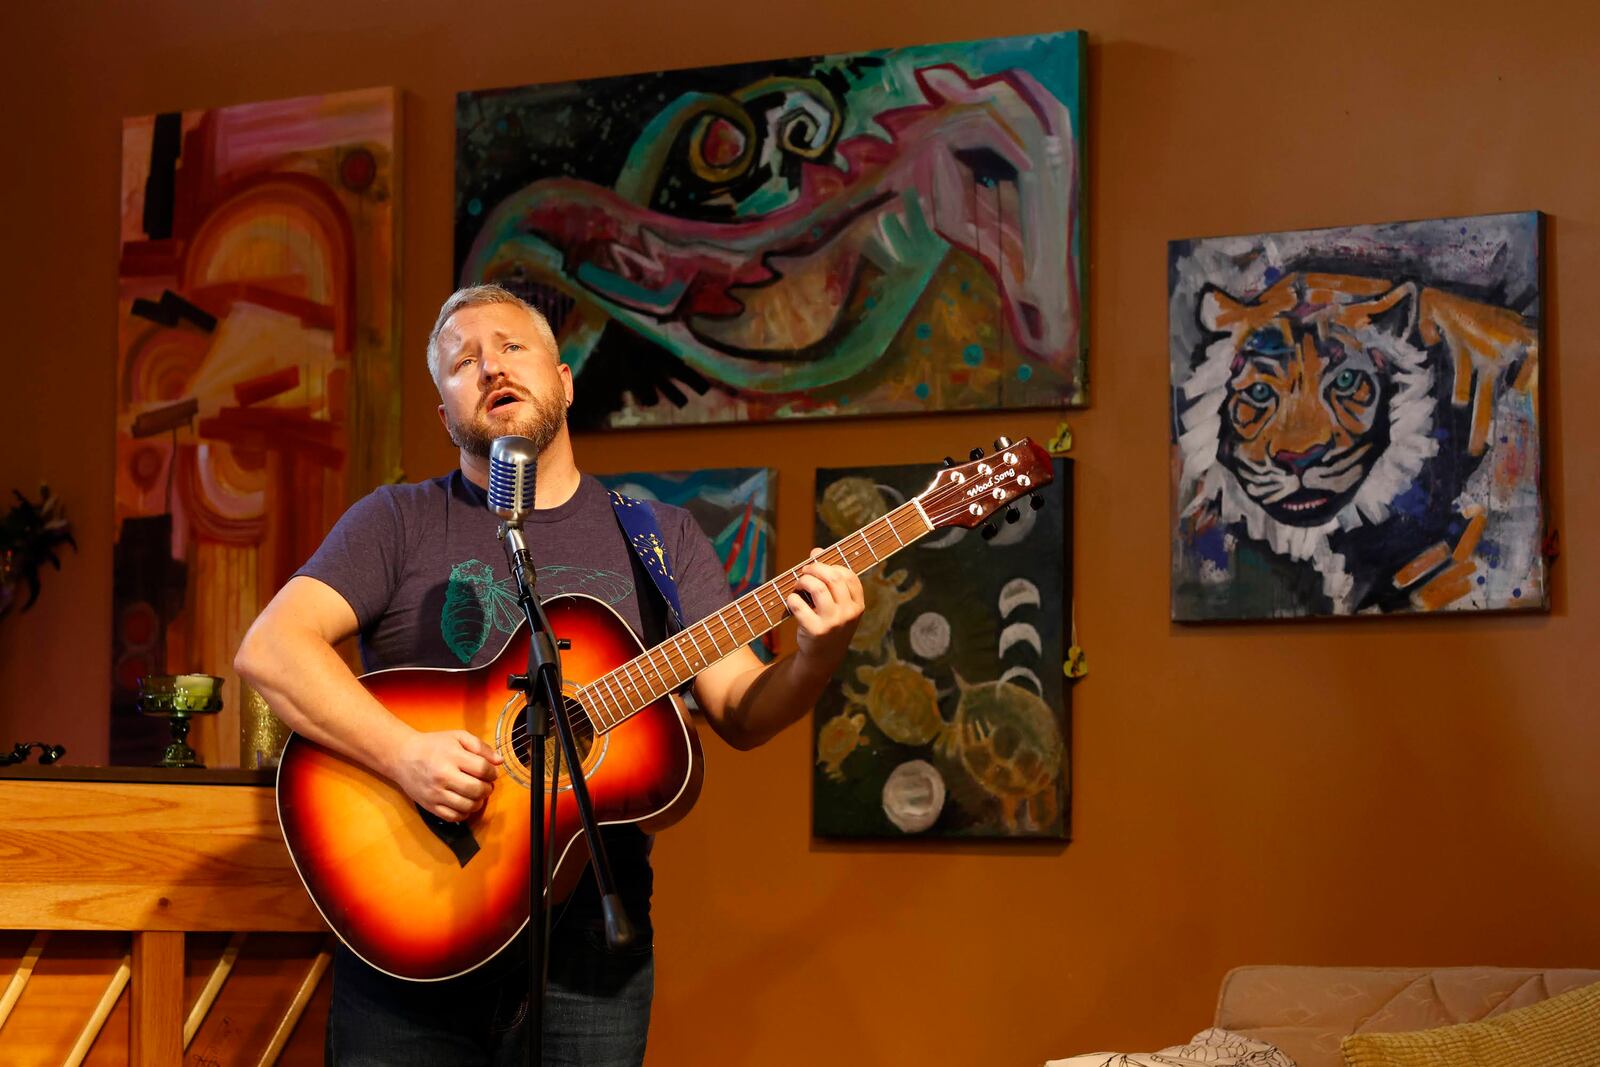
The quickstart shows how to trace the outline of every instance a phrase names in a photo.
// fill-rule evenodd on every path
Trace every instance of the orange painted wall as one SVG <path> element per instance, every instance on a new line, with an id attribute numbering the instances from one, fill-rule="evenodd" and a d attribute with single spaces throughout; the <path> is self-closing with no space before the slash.
<path id="1" fill-rule="evenodd" d="M 0 490 L 48 479 L 67 500 L 82 543 L 30 616 L 0 621 L 0 737 L 63 740 L 83 762 L 103 756 L 109 641 L 112 408 L 119 119 L 125 115 L 387 84 L 405 88 L 404 225 L 405 469 L 432 476 L 453 461 L 436 423 L 420 348 L 449 282 L 455 90 L 924 41 L 1078 28 L 1088 29 L 1092 409 L 1069 414 L 1077 435 L 1076 604 L 1093 672 L 1075 691 L 1073 843 L 1069 847 L 884 849 L 813 844 L 808 835 L 809 742 L 802 728 L 749 755 L 710 745 L 708 787 L 697 812 L 658 843 L 659 982 L 651 1063 L 1029 1063 L 1090 1048 L 1161 1046 L 1205 1026 L 1222 972 L 1242 962 L 1595 965 L 1600 962 L 1600 714 L 1600 577 L 1596 557 L 1599 372 L 1591 338 L 1600 334 L 1600 128 L 1590 114 L 1600 80 L 1600 19 L 1583 4 L 1351 3 L 1319 13 L 1295 4 L 1013 0 L 998 4 L 841 0 L 714 2 L 449 5 L 390 0 L 96 4 L 73 0 L 0 13 L 0 122 L 6 384 L 0 428 Z M 1532 208 L 1549 212 L 1545 418 L 1551 512 L 1563 540 L 1550 616 L 1180 628 L 1167 622 L 1166 241 L 1171 238 Z M 580 441 L 580 459 L 592 470 L 766 462 L 779 468 L 780 558 L 806 549 L 814 466 L 931 460 L 998 434 L 1049 433 L 1055 413 L 609 434 Z"/>

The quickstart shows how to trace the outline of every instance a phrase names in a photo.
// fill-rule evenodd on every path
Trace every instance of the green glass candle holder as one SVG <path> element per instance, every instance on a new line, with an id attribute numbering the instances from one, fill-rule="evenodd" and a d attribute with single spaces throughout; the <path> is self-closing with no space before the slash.
<path id="1" fill-rule="evenodd" d="M 142 714 L 168 718 L 172 737 L 157 765 L 164 767 L 204 768 L 204 762 L 187 742 L 192 716 L 218 713 L 222 709 L 221 688 L 224 680 L 220 677 L 202 674 L 150 675 L 140 677 L 137 707 Z"/>

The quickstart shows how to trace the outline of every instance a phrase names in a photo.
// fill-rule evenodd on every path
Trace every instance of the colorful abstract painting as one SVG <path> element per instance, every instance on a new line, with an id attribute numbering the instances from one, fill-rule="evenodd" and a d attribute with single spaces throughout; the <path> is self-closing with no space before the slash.
<path id="1" fill-rule="evenodd" d="M 620 473 L 597 476 L 606 487 L 635 499 L 660 501 L 687 509 L 709 538 L 727 574 L 731 593 L 736 599 L 771 579 L 770 554 L 772 541 L 775 472 L 765 468 L 735 468 L 656 473 Z M 757 652 L 769 657 L 770 643 L 757 642 Z"/>
<path id="2" fill-rule="evenodd" d="M 1538 391 L 1541 312 L 1539 215 L 1522 213 L 1172 242 L 1169 261 L 1174 513 L 1172 617 L 1182 621 L 1300 616 L 1540 609 L 1548 604 Z"/>
<path id="3" fill-rule="evenodd" d="M 937 530 L 862 574 L 866 605 L 843 667 L 814 709 L 813 830 L 819 837 L 1066 839 L 1069 825 L 1070 721 L 1063 669 L 1070 598 L 1071 463 L 1054 460 L 1054 481 L 1039 493 L 1046 503 L 1040 510 L 1020 507 L 1015 524 L 1001 522 L 992 541 L 961 527 Z M 931 479 L 926 465 L 818 470 L 816 505 L 816 543 L 830 545 L 922 491 Z"/>
<path id="4" fill-rule="evenodd" d="M 113 757 L 142 761 L 146 735 L 130 710 L 139 676 L 151 673 L 210 673 L 227 678 L 222 716 L 198 725 L 194 736 L 208 764 L 237 764 L 239 690 L 230 665 L 240 639 L 260 609 L 308 556 L 352 499 L 398 473 L 400 400 L 397 305 L 397 92 L 373 90 L 130 118 L 123 125 L 118 337 Z"/>
<path id="5" fill-rule="evenodd" d="M 889 413 L 1062 406 L 1086 401 L 1082 310 L 1083 34 L 1064 33 L 807 57 L 459 94 L 457 106 L 456 277 L 460 285 L 497 280 L 546 310 L 578 383 L 572 423 L 580 429 Z"/>

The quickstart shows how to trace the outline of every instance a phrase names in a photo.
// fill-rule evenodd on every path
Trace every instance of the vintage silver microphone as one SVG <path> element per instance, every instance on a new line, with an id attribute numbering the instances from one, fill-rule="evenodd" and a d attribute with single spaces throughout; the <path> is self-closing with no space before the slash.
<path id="1" fill-rule="evenodd" d="M 513 526 L 519 527 L 526 516 L 534 510 L 538 450 L 534 442 L 527 437 L 507 435 L 495 439 L 491 445 L 488 485 L 488 503 L 491 510 Z"/>

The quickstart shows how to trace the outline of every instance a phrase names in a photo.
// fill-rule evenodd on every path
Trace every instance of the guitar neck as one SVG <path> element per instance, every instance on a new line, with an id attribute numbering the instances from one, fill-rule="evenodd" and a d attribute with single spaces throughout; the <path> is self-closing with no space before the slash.
<path id="1" fill-rule="evenodd" d="M 682 687 L 699 673 L 780 624 L 790 615 L 785 599 L 796 590 L 801 563 L 582 688 L 577 694 L 597 732 L 604 732 L 665 695 Z M 918 499 L 911 500 L 826 549 L 818 558 L 823 563 L 846 566 L 858 575 L 935 529 Z"/>

